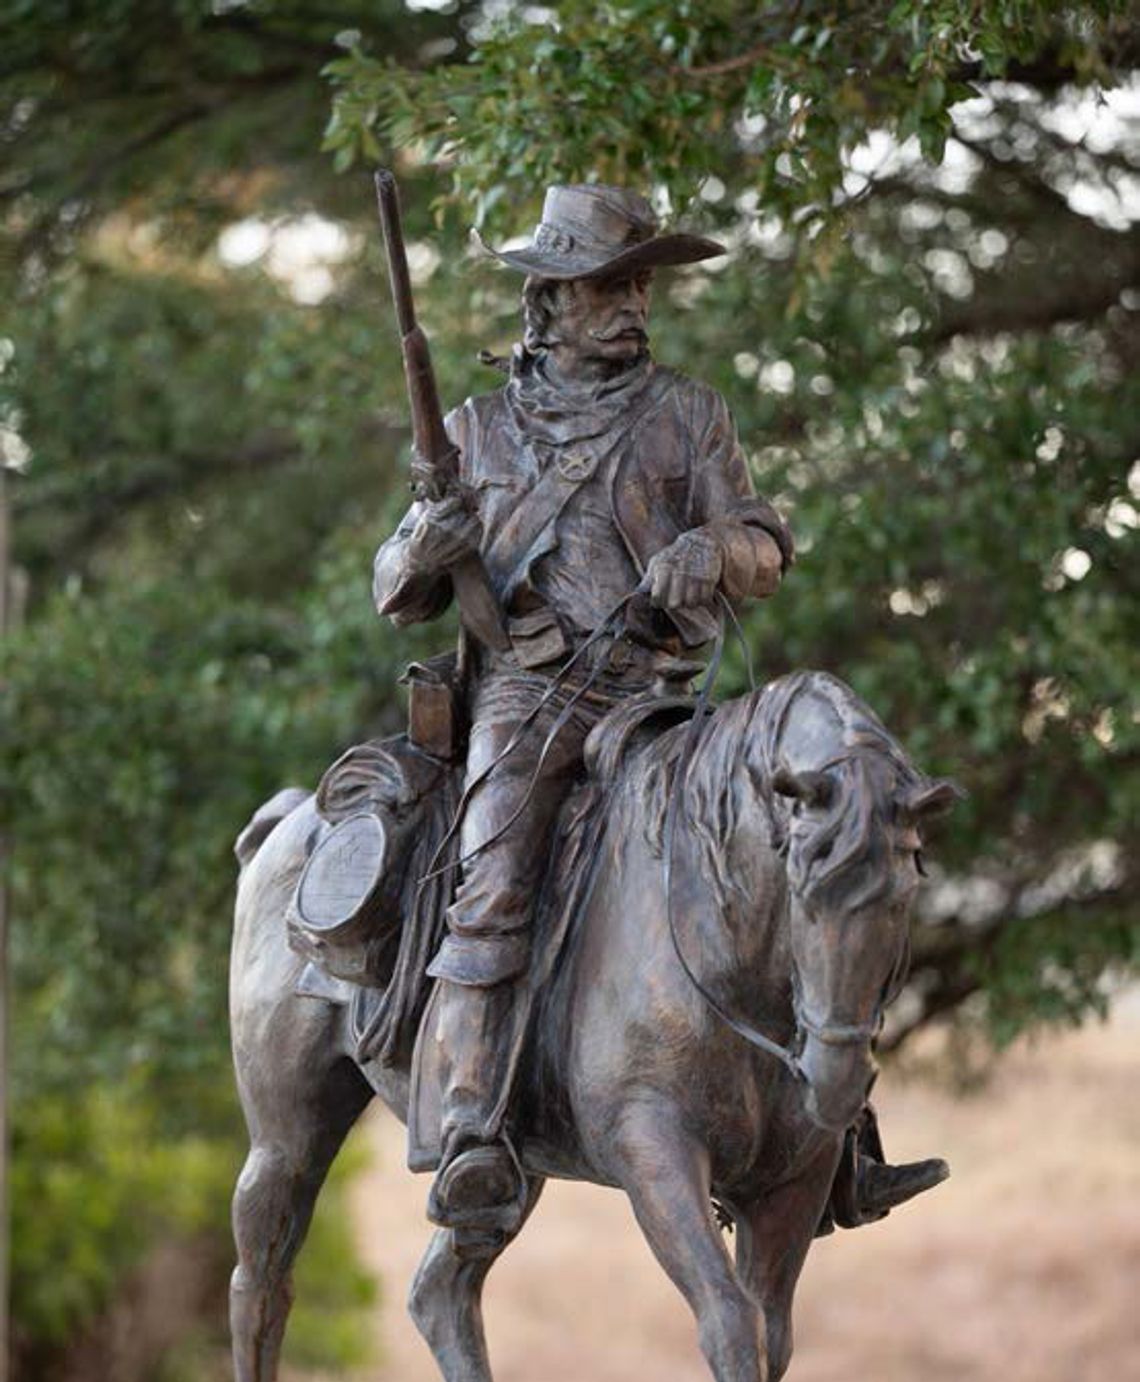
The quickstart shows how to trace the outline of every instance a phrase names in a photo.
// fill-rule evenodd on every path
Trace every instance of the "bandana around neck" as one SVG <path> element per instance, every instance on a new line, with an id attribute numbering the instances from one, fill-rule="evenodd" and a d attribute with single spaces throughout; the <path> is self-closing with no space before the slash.
<path id="1" fill-rule="evenodd" d="M 559 448 L 570 445 L 603 446 L 615 439 L 654 376 L 656 367 L 647 353 L 621 374 L 595 385 L 553 378 L 544 354 L 532 355 L 516 348 L 504 394 L 512 421 L 521 436 L 531 443 Z"/>

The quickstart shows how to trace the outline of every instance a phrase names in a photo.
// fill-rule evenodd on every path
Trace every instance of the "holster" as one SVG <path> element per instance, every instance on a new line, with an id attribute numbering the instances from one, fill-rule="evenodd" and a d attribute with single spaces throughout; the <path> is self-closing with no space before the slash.
<path id="1" fill-rule="evenodd" d="M 447 652 L 422 661 L 409 664 L 400 680 L 408 689 L 408 737 L 411 743 L 429 755 L 445 761 L 456 761 L 464 751 L 468 729 L 466 711 L 465 678 L 457 652 Z"/>

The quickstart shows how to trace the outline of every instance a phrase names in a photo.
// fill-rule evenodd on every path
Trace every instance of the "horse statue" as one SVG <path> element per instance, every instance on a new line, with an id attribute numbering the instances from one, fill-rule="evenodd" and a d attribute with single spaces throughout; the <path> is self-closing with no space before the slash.
<path id="1" fill-rule="evenodd" d="M 884 1011 L 906 974 L 910 909 L 920 880 L 921 822 L 951 806 L 958 789 L 920 775 L 883 725 L 846 685 L 826 673 L 796 673 L 719 706 L 706 717 L 691 752 L 683 752 L 687 724 L 636 742 L 614 766 L 587 888 L 532 1012 L 515 1091 L 521 1126 L 515 1127 L 531 1210 L 550 1175 L 623 1189 L 652 1250 L 695 1314 L 701 1347 L 715 1382 L 773 1382 L 785 1373 L 792 1351 L 791 1307 L 796 1282 L 825 1208 L 848 1128 L 861 1112 L 874 1072 L 872 1048 Z M 291 1297 L 290 1272 L 327 1170 L 348 1131 L 376 1093 L 403 1120 L 410 1110 L 407 1053 L 361 1064 L 346 1004 L 296 992 L 304 961 L 288 945 L 285 918 L 301 869 L 327 826 L 310 795 L 291 788 L 247 838 L 238 892 L 230 978 L 234 1060 L 251 1143 L 232 1206 L 238 1261 L 231 1286 L 231 1317 L 236 1382 L 274 1382 Z M 447 1382 L 492 1382 L 481 1319 L 481 1290 L 495 1256 L 463 1258 L 442 1228 L 435 1232 L 410 1289 L 409 1310 Z M 407 907 L 419 883 L 411 864 L 398 888 Z M 726 1220 L 736 1225 L 735 1263 L 721 1236 Z"/>

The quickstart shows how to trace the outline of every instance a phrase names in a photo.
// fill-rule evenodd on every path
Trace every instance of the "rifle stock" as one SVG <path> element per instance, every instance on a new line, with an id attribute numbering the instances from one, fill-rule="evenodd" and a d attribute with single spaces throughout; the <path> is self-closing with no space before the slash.
<path id="1" fill-rule="evenodd" d="M 460 491 L 458 468 L 459 452 L 446 433 L 427 337 L 417 322 L 403 237 L 398 191 L 394 176 L 387 170 L 379 170 L 375 177 L 379 213 L 385 241 L 393 300 L 397 316 L 411 416 L 414 452 L 411 468 L 411 486 L 416 498 L 435 501 Z M 501 611 L 480 556 L 476 553 L 449 569 L 462 622 L 482 644 L 502 652 L 510 647 Z"/>

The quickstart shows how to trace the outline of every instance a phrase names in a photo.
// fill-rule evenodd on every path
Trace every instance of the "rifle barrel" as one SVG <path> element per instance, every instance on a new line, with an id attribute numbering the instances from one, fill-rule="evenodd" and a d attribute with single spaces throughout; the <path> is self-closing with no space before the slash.
<path id="1" fill-rule="evenodd" d="M 399 196 L 395 177 L 389 170 L 381 169 L 374 174 L 380 219 L 386 243 L 392 294 L 401 336 L 407 336 L 416 326 L 414 302 L 403 237 Z"/>

